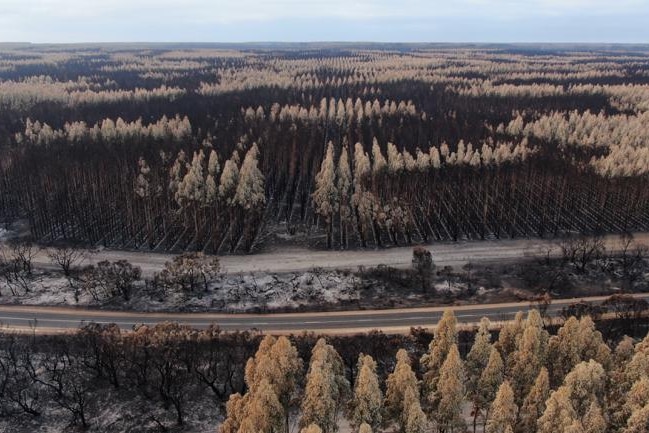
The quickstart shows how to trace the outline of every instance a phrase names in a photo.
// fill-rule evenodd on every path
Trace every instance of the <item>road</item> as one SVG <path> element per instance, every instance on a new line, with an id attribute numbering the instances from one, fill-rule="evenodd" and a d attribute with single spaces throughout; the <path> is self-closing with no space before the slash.
<path id="1" fill-rule="evenodd" d="M 89 310 L 23 306 L 0 306 L 0 323 L 18 330 L 27 330 L 34 325 L 39 332 L 59 332 L 78 328 L 80 324 L 89 322 L 115 323 L 126 330 L 139 323 L 152 324 L 167 321 L 178 322 L 201 328 L 215 323 L 226 331 L 254 329 L 278 333 L 292 333 L 306 331 L 338 334 L 359 332 L 375 329 L 398 332 L 417 326 L 430 327 L 438 321 L 445 308 L 431 308 L 399 310 L 260 315 L 251 315 L 112 312 Z M 242 256 L 222 256 L 220 260 L 223 271 L 230 273 L 271 272 L 275 273 L 305 271 L 314 267 L 344 269 L 353 269 L 381 264 L 397 267 L 411 266 L 412 247 L 400 247 L 377 250 L 329 251 L 315 251 L 304 249 L 283 249 L 273 252 Z M 431 252 L 437 266 L 457 266 L 470 262 L 499 262 L 546 254 L 559 255 L 559 249 L 555 241 L 532 239 L 438 243 L 427 247 Z M 144 274 L 149 275 L 161 269 L 174 255 L 138 252 L 103 250 L 88 256 L 87 263 L 125 259 L 142 268 Z M 519 310 L 528 310 L 529 303 L 453 307 L 461 323 L 474 323 L 484 315 L 496 322 L 509 319 Z M 33 260 L 35 266 L 52 267 L 46 251 L 40 251 Z M 619 236 L 608 236 L 603 239 L 608 250 L 615 250 L 619 243 Z M 550 313 L 555 313 L 572 301 L 554 301 L 550 308 Z M 649 233 L 635 234 L 637 243 L 649 244 Z M 592 298 L 597 303 L 602 298 Z"/>
<path id="2" fill-rule="evenodd" d="M 273 272 L 273 273 L 306 271 L 314 267 L 356 270 L 360 266 L 370 267 L 382 264 L 395 267 L 403 267 L 410 266 L 412 257 L 412 247 L 395 247 L 375 250 L 317 251 L 296 248 L 288 249 L 284 248 L 271 252 L 265 252 L 251 255 L 223 256 L 219 257 L 222 269 L 228 273 Z M 447 266 L 460 266 L 467 263 L 505 261 L 520 259 L 527 256 L 535 256 L 544 255 L 550 249 L 552 255 L 557 256 L 560 252 L 556 241 L 537 239 L 516 239 L 510 240 L 446 242 L 425 246 L 431 252 L 435 263 L 438 267 Z M 86 263 L 94 263 L 104 260 L 114 261 L 124 259 L 141 268 L 146 276 L 162 269 L 166 261 L 173 259 L 173 255 L 156 253 L 110 250 L 105 249 L 89 255 Z M 33 261 L 36 266 L 51 267 L 51 262 L 45 251 L 40 251 Z M 607 250 L 615 250 L 619 244 L 619 235 L 611 235 L 604 238 Z M 634 234 L 636 242 L 649 245 L 649 233 Z"/>
<path id="3" fill-rule="evenodd" d="M 518 311 L 526 311 L 531 307 L 529 303 L 507 303 L 503 304 L 475 305 L 387 310 L 310 313 L 270 314 L 265 315 L 253 314 L 164 313 L 148 313 L 86 310 L 69 308 L 18 306 L 0 306 L 0 321 L 5 329 L 27 332 L 33 331 L 44 334 L 65 332 L 74 330 L 83 324 L 93 322 L 103 324 L 114 323 L 124 330 L 129 330 L 138 324 L 152 325 L 166 321 L 177 322 L 197 328 L 205 328 L 215 323 L 224 331 L 258 330 L 263 332 L 281 334 L 312 332 L 323 334 L 351 334 L 378 329 L 388 333 L 408 332 L 411 327 L 431 328 L 438 322 L 444 310 L 452 309 L 461 325 L 472 325 L 478 323 L 481 317 L 487 317 L 496 324 L 512 319 Z M 548 314 L 556 317 L 563 307 L 578 300 L 556 300 L 548 307 Z M 593 297 L 583 299 L 593 303 L 601 303 L 607 297 Z M 649 294 L 639 294 L 634 297 L 649 300 Z"/>

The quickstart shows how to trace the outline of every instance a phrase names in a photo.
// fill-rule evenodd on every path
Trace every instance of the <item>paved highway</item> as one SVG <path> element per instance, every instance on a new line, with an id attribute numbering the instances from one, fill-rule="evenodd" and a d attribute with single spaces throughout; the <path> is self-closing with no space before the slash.
<path id="1" fill-rule="evenodd" d="M 460 324 L 471 325 L 479 322 L 480 318 L 486 316 L 496 323 L 511 320 L 518 311 L 527 311 L 530 307 L 530 303 L 509 303 L 505 304 L 472 305 L 445 307 L 316 313 L 272 314 L 267 315 L 247 314 L 169 313 L 150 313 L 86 310 L 69 308 L 18 306 L 0 306 L 0 321 L 6 329 L 27 332 L 34 330 L 39 333 L 55 333 L 71 331 L 86 323 L 94 322 L 104 324 L 113 323 L 128 331 L 138 324 L 152 325 L 167 321 L 177 322 L 197 328 L 204 328 L 216 323 L 223 331 L 252 330 L 281 334 L 311 332 L 326 334 L 347 334 L 379 329 L 385 332 L 406 332 L 412 327 L 434 327 L 445 309 L 453 309 Z M 579 300 L 556 300 L 548 307 L 548 313 L 555 317 L 566 305 Z M 593 303 L 601 303 L 606 297 L 593 297 L 583 299 Z M 649 301 L 649 294 L 633 295 Z"/>

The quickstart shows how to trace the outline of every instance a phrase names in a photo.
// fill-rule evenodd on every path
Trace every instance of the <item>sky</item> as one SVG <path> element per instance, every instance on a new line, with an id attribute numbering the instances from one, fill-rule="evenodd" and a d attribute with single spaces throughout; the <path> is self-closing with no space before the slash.
<path id="1" fill-rule="evenodd" d="M 266 41 L 289 42 L 332 41 L 418 42 L 568 42 L 649 43 L 649 0 L 328 0 L 0 0 L 0 42 L 68 43 L 73 42 L 255 42 Z"/>

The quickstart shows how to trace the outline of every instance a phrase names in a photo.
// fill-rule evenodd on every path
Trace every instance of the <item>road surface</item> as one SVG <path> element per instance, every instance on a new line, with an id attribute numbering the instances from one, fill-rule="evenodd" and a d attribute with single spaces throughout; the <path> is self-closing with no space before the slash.
<path id="1" fill-rule="evenodd" d="M 296 333 L 304 331 L 339 334 L 361 332 L 373 329 L 398 332 L 406 331 L 411 327 L 429 327 L 435 325 L 445 308 L 434 308 L 316 313 L 251 315 L 115 312 L 67 308 L 20 306 L 0 306 L 0 323 L 17 330 L 27 330 L 34 328 L 40 332 L 59 332 L 76 329 L 83 323 L 115 323 L 124 329 L 130 329 L 137 324 L 153 324 L 166 321 L 173 321 L 201 328 L 215 323 L 226 331 L 255 329 L 274 333 Z M 271 272 L 275 273 L 306 271 L 314 267 L 344 269 L 355 269 L 361 266 L 375 266 L 381 264 L 397 267 L 411 266 L 412 247 L 402 247 L 377 250 L 329 251 L 315 251 L 304 249 L 283 249 L 273 252 L 242 256 L 220 256 L 222 269 L 229 273 Z M 520 259 L 524 257 L 544 255 L 550 250 L 552 255 L 560 255 L 556 241 L 533 239 L 436 243 L 425 247 L 430 250 L 437 266 L 457 266 L 470 262 L 496 262 Z M 144 274 L 149 275 L 161 269 L 174 255 L 140 252 L 102 250 L 89 256 L 85 263 L 94 263 L 104 260 L 114 261 L 124 259 L 142 268 Z M 529 303 L 453 307 L 460 323 L 474 323 L 485 315 L 495 322 L 511 319 L 517 311 L 529 309 Z M 52 267 L 46 251 L 40 251 L 33 260 L 35 266 Z M 614 235 L 603 238 L 608 250 L 617 249 L 620 237 Z M 555 314 L 573 300 L 554 301 L 548 312 Z M 649 233 L 635 234 L 637 243 L 649 244 Z M 588 298 L 595 303 L 604 298 Z"/>
<path id="2" fill-rule="evenodd" d="M 258 330 L 262 332 L 281 334 L 312 332 L 324 334 L 351 334 L 378 329 L 389 333 L 408 332 L 411 327 L 432 328 L 439 320 L 444 310 L 452 309 L 461 325 L 474 325 L 483 317 L 487 317 L 496 324 L 512 319 L 518 311 L 526 311 L 531 307 L 529 303 L 496 304 L 386 310 L 313 313 L 270 314 L 266 315 L 252 314 L 167 313 L 149 313 L 87 310 L 68 308 L 20 306 L 0 306 L 0 321 L 5 329 L 27 332 L 48 333 L 57 333 L 75 330 L 85 323 L 116 324 L 124 330 L 130 330 L 137 324 L 152 325 L 167 321 L 176 322 L 198 328 L 205 328 L 213 324 L 218 325 L 224 331 Z M 578 300 L 556 300 L 548 307 L 548 315 L 555 317 L 568 304 Z M 592 303 L 600 303 L 607 297 L 594 297 L 583 299 Z M 632 295 L 649 301 L 649 294 Z"/>
<path id="3" fill-rule="evenodd" d="M 273 273 L 306 271 L 314 267 L 356 270 L 360 266 L 370 267 L 381 264 L 396 267 L 406 267 L 411 265 L 412 255 L 412 247 L 396 247 L 375 250 L 322 251 L 294 248 L 248 255 L 226 256 L 218 257 L 223 271 L 229 273 L 269 272 Z M 447 242 L 424 246 L 431 252 L 436 266 L 461 266 L 469 262 L 473 263 L 517 260 L 527 256 L 543 256 L 551 249 L 551 255 L 558 256 L 560 252 L 556 240 L 529 239 Z M 165 262 L 169 261 L 175 256 L 168 254 L 111 250 L 105 249 L 89 255 L 85 264 L 93 264 L 105 260 L 114 261 L 123 259 L 142 269 L 144 275 L 148 276 L 163 268 Z M 33 262 L 36 266 L 53 267 L 46 251 L 39 251 Z M 619 236 L 611 235 L 604 238 L 607 250 L 619 249 Z M 649 245 L 649 233 L 634 234 L 636 242 Z"/>

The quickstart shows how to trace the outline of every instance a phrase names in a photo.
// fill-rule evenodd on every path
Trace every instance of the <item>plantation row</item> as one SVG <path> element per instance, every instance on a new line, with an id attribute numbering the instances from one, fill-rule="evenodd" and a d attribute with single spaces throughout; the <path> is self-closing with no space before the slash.
<path id="1" fill-rule="evenodd" d="M 648 149 L 646 101 L 647 63 L 640 53 L 547 53 L 543 56 L 474 50 L 366 51 L 322 51 L 243 52 L 198 50 L 182 51 L 96 53 L 80 60 L 74 52 L 28 54 L 18 50 L 0 64 L 0 85 L 7 88 L 0 125 L 0 222 L 27 218 L 34 239 L 45 243 L 74 242 L 123 248 L 220 253 L 252 252 L 276 242 L 298 240 L 317 247 L 357 248 L 447 240 L 560 235 L 566 232 L 602 233 L 649 230 Z"/>
<path id="2" fill-rule="evenodd" d="M 446 144 L 412 154 L 388 142 L 385 153 L 376 140 L 367 150 L 360 144 L 335 149 L 331 143 L 318 171 L 313 157 L 297 151 L 297 141 L 293 141 L 294 154 L 278 149 L 273 166 L 266 147 L 242 141 L 225 162 L 210 143 L 191 155 L 182 150 L 176 155 L 161 153 L 152 159 L 139 158 L 139 163 L 120 167 L 121 176 L 113 177 L 116 167 L 109 162 L 97 161 L 94 167 L 80 161 L 71 166 L 72 158 L 60 162 L 61 168 L 51 164 L 32 174 L 28 185 L 11 186 L 14 179 L 4 177 L 6 190 L 1 199 L 5 209 L 26 206 L 34 236 L 42 241 L 75 240 L 110 246 L 178 251 L 195 250 L 221 253 L 252 250 L 265 225 L 282 224 L 291 235 L 302 229 L 311 234 L 326 233 L 329 246 L 344 247 L 389 245 L 438 240 L 478 239 L 527 236 L 555 236 L 567 231 L 595 233 L 643 230 L 649 227 L 649 193 L 642 178 L 605 178 L 581 172 L 569 164 L 550 167 L 525 143 L 483 143 L 480 148 L 460 142 L 452 153 Z M 171 132 L 168 140 L 182 143 Z"/>
<path id="3" fill-rule="evenodd" d="M 296 417 L 302 433 L 333 433 L 339 430 L 339 417 L 344 414 L 355 431 L 366 433 L 397 427 L 403 433 L 418 433 L 433 431 L 441 433 L 466 432 L 470 423 L 474 433 L 480 423 L 486 433 L 558 433 L 579 432 L 598 433 L 615 432 L 632 433 L 644 431 L 649 421 L 648 338 L 634 345 L 628 336 L 613 350 L 605 343 L 589 317 L 568 319 L 554 336 L 545 331 L 539 311 L 531 310 L 525 321 L 520 313 L 514 322 L 501 329 L 498 340 L 492 343 L 489 319 L 482 319 L 471 349 L 464 360 L 460 357 L 455 316 L 447 311 L 438 324 L 427 352 L 419 359 L 419 368 L 413 368 L 413 360 L 405 349 L 398 350 L 393 369 L 382 384 L 377 373 L 377 362 L 370 356 L 359 354 L 354 383 L 348 382 L 343 360 L 333 347 L 320 338 L 313 348 L 306 376 L 302 379 L 302 362 L 295 347 L 285 338 L 265 337 L 253 359 L 249 359 L 245 370 L 246 394 L 232 394 L 226 406 L 226 419 L 219 429 L 219 433 L 285 432 L 290 430 L 292 414 Z M 471 424 L 464 413 L 465 404 L 471 407 Z"/>

